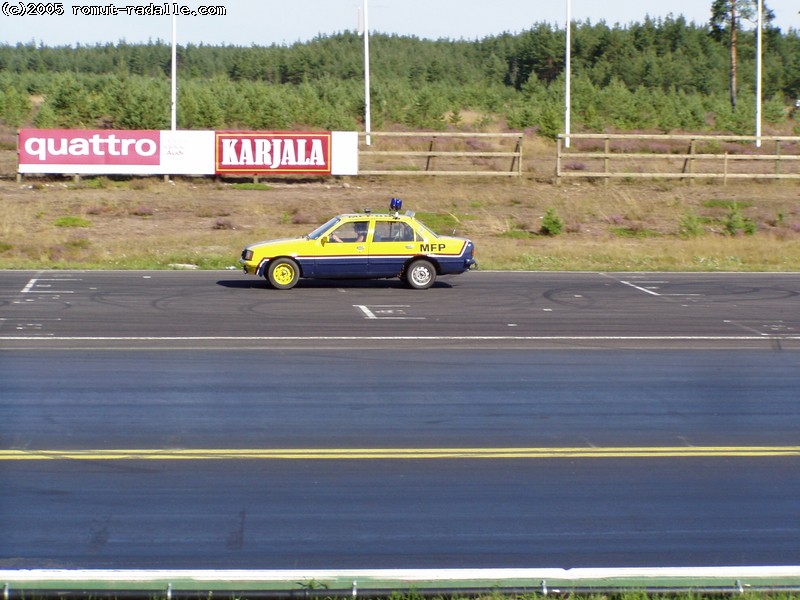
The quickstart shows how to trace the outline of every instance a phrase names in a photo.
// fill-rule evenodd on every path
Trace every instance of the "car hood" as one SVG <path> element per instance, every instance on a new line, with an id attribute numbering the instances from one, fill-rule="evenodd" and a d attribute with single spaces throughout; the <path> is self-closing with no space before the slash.
<path id="1" fill-rule="evenodd" d="M 305 240 L 306 236 L 298 236 L 294 237 L 290 237 L 263 241 L 250 244 L 244 248 L 253 250 L 257 249 L 263 249 L 271 247 L 275 247 L 290 243 L 295 243 L 299 240 Z"/>

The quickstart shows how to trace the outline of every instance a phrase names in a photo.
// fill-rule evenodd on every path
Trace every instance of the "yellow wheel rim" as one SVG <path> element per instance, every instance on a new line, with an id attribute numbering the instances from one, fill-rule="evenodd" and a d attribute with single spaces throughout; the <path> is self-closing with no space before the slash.
<path id="1" fill-rule="evenodd" d="M 282 263 L 276 266 L 273 272 L 273 276 L 276 282 L 281 285 L 286 285 L 291 283 L 295 277 L 295 271 L 290 264 Z"/>

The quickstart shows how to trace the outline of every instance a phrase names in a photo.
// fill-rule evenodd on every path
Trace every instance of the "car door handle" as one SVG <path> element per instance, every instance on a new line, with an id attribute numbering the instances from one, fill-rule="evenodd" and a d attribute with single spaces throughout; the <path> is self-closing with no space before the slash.
<path id="1" fill-rule="evenodd" d="M 413 249 L 414 246 L 411 244 L 409 244 L 404 247 L 407 249 Z"/>
<path id="2" fill-rule="evenodd" d="M 360 245 L 356 247 L 356 250 L 360 252 L 364 250 L 365 250 L 365 246 L 361 245 Z"/>

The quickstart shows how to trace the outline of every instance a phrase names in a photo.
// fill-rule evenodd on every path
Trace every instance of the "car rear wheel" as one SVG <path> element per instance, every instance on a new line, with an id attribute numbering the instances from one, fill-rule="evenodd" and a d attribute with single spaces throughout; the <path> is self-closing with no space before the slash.
<path id="1" fill-rule="evenodd" d="M 299 266 L 294 260 L 287 258 L 280 258 L 272 261 L 267 270 L 266 276 L 270 284 L 277 289 L 289 289 L 295 286 L 299 279 L 300 275 Z"/>
<path id="2" fill-rule="evenodd" d="M 416 260 L 409 265 L 405 273 L 405 279 L 409 286 L 416 289 L 426 289 L 432 286 L 435 281 L 436 275 L 436 270 L 432 263 L 426 260 Z"/>

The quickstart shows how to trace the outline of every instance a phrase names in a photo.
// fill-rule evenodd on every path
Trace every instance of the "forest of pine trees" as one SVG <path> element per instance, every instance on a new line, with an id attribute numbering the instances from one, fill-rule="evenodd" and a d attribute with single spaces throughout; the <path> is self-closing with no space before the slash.
<path id="1" fill-rule="evenodd" d="M 730 47 L 711 27 L 687 23 L 681 16 L 626 25 L 573 23 L 572 86 L 572 131 L 709 131 L 744 134 L 752 132 L 755 109 L 755 35 L 749 30 L 738 34 L 738 71 L 735 108 L 730 104 Z M 563 129 L 565 31 L 543 23 L 517 34 L 505 34 L 472 41 L 431 40 L 380 34 L 370 35 L 372 129 L 496 129 L 530 130 L 551 138 Z M 345 32 L 289 46 L 252 47 L 189 45 L 178 47 L 178 127 L 182 129 L 291 129 L 360 130 L 364 113 L 363 40 L 357 33 Z M 0 123 L 6 127 L 168 129 L 170 125 L 170 44 L 158 41 L 145 44 L 124 43 L 71 47 L 48 47 L 32 44 L 0 45 Z M 787 133 L 800 134 L 793 107 L 800 94 L 800 33 L 767 27 L 764 37 L 763 74 L 763 121 Z"/>

